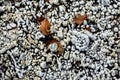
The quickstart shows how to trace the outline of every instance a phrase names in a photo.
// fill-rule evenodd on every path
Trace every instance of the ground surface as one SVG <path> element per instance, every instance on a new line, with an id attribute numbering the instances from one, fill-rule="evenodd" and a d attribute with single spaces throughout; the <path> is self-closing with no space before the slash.
<path id="1" fill-rule="evenodd" d="M 4 0 L 0 0 L 0 80 L 119 80 L 120 76 L 120 66 L 119 62 L 120 46 L 120 0 L 45 0 L 47 1 L 41 0 Z M 51 26 L 50 28 L 51 34 L 54 34 L 53 37 L 59 40 L 62 45 L 63 45 L 64 51 L 62 56 L 55 52 L 48 49 L 45 45 L 41 39 L 46 39 L 44 35 L 40 32 L 39 28 L 40 24 L 35 21 L 36 18 L 41 16 L 49 20 Z M 87 15 L 87 19 L 80 25 L 73 23 L 72 20 L 77 14 Z M 90 29 L 86 29 L 86 25 Z"/>

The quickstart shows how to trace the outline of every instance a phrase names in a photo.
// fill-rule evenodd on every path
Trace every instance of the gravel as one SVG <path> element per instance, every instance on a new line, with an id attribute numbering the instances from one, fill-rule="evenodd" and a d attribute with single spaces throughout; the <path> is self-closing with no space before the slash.
<path id="1" fill-rule="evenodd" d="M 0 0 L 0 80 L 27 80 L 31 79 L 36 80 L 119 80 L 120 78 L 120 0 L 80 0 L 82 1 L 76 0 Z M 47 38 L 39 30 L 40 25 L 35 21 L 37 17 L 42 17 L 47 18 L 51 25 L 50 31 L 54 38 L 58 39 L 63 46 L 64 50 L 63 55 L 59 55 L 56 50 L 57 50 L 57 46 L 55 43 L 51 44 L 47 47 L 44 43 Z M 72 20 L 78 14 L 87 15 L 87 19 L 80 25 L 74 24 Z M 91 30 L 87 30 L 86 27 L 90 29 Z"/>

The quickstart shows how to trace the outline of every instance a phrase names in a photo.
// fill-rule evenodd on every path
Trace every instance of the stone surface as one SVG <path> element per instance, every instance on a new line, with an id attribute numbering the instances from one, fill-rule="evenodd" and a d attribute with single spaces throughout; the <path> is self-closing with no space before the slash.
<path id="1" fill-rule="evenodd" d="M 119 10 L 120 1 L 118 0 L 80 0 L 82 1 L 76 0 L 35 0 L 13 0 L 15 1 L 9 0 L 0 0 L 0 79 L 5 80 L 9 80 L 13 78 L 13 80 L 26 80 L 30 79 L 41 80 L 78 80 L 76 79 L 85 80 L 93 80 L 91 79 L 100 80 L 98 79 L 105 80 L 119 80 L 118 71 L 119 69 L 118 58 L 120 50 L 119 48 L 120 46 L 120 24 L 119 26 L 120 20 L 119 21 L 120 8 Z M 39 30 L 40 22 L 39 23 L 35 21 L 37 17 L 42 17 L 47 18 L 51 25 L 49 37 L 42 34 Z M 51 44 L 53 45 L 46 46 L 46 41 L 51 39 L 51 36 L 56 39 L 60 41 L 61 45 L 63 45 L 64 51 L 63 55 L 59 56 L 56 50 L 57 48 L 56 44 Z M 83 15 L 87 15 L 87 19 L 80 25 L 74 24 L 73 19 L 77 14 Z M 90 29 L 86 29 L 86 25 L 90 27 Z"/>

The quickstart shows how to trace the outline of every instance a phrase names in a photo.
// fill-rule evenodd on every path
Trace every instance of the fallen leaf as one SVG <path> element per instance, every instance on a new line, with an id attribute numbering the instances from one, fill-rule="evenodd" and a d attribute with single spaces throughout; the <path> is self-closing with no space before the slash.
<path id="1" fill-rule="evenodd" d="M 39 28 L 41 32 L 43 35 L 48 36 L 50 32 L 50 24 L 48 20 L 46 19 L 44 19 L 41 23 L 41 24 Z"/>
<path id="2" fill-rule="evenodd" d="M 45 1 L 49 3 L 49 0 L 45 0 Z"/>
<path id="3" fill-rule="evenodd" d="M 77 17 L 76 15 L 74 19 L 73 17 L 73 22 L 76 24 L 81 25 L 83 22 L 87 17 L 86 15 L 82 15 L 78 14 Z"/>
<path id="4" fill-rule="evenodd" d="M 88 24 L 85 28 L 86 30 L 91 31 L 91 29 L 89 25 Z"/>
<path id="5" fill-rule="evenodd" d="M 55 43 L 59 42 L 57 39 L 53 38 L 52 40 L 48 40 L 46 43 L 47 46 L 53 43 Z"/>
<path id="6" fill-rule="evenodd" d="M 37 23 L 43 22 L 42 21 L 46 18 L 43 17 L 38 17 L 35 19 Z"/>
<path id="7" fill-rule="evenodd" d="M 58 46 L 58 50 L 57 48 L 58 53 L 62 55 L 64 51 L 63 47 L 60 43 L 59 41 Z"/>

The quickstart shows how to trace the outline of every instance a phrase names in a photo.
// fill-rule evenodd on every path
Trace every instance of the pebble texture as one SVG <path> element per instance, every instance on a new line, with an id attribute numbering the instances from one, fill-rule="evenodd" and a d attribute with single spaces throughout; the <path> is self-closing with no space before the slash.
<path id="1" fill-rule="evenodd" d="M 3 80 L 119 80 L 120 78 L 120 0 L 0 0 L 0 79 Z M 43 43 L 47 38 L 40 32 L 39 28 L 40 24 L 35 21 L 36 18 L 41 16 L 45 18 L 49 21 L 51 25 L 50 30 L 50 34 L 54 34 L 53 37 L 59 40 L 62 45 L 63 45 L 64 51 L 63 55 L 59 55 L 56 51 L 57 47 L 56 44 L 52 44 L 48 47 Z M 83 15 L 87 15 L 87 19 L 80 25 L 73 23 L 73 18 L 78 14 Z M 86 28 L 87 25 L 87 30 Z"/>

